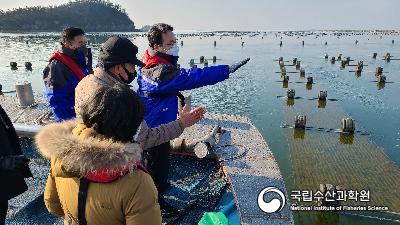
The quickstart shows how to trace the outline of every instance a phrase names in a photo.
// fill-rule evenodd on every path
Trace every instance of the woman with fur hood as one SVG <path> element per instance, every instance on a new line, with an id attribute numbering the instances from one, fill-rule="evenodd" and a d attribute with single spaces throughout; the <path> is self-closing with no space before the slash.
<path id="1" fill-rule="evenodd" d="M 140 145 L 132 140 L 145 114 L 145 107 L 139 97 L 131 90 L 124 85 L 117 85 L 101 88 L 92 98 L 82 103 L 81 114 L 83 120 L 72 120 L 49 125 L 42 129 L 36 137 L 36 144 L 42 155 L 50 160 L 51 164 L 44 195 L 45 204 L 50 213 L 64 217 L 64 224 L 120 225 L 125 224 L 130 225 L 139 224 L 158 225 L 162 224 L 160 208 L 158 202 L 156 188 L 151 177 L 139 163 L 142 151 Z"/>

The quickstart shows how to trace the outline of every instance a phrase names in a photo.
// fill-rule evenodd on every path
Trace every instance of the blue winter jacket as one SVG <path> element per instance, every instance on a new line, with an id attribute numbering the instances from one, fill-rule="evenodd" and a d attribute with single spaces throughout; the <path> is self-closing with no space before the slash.
<path id="1" fill-rule="evenodd" d="M 226 65 L 213 66 L 202 69 L 198 68 L 192 68 L 188 70 L 184 69 L 178 69 L 175 65 L 162 64 L 158 64 L 148 68 L 141 68 L 138 72 L 138 78 L 137 80 L 139 87 L 137 92 L 143 100 L 146 106 L 146 111 L 145 120 L 151 128 L 176 120 L 178 115 L 178 98 L 174 94 L 180 91 L 189 90 L 208 85 L 212 85 L 229 78 L 229 67 Z M 160 94 L 169 97 L 153 97 L 159 95 Z"/>
<path id="2" fill-rule="evenodd" d="M 45 93 L 48 102 L 52 111 L 55 121 L 59 122 L 63 120 L 67 120 L 75 117 L 74 103 L 75 101 L 75 89 L 79 82 L 77 76 L 65 65 L 61 62 L 55 59 L 50 62 L 43 72 L 43 79 L 45 86 Z M 62 47 L 59 51 L 69 56 L 77 63 L 86 76 L 90 73 L 92 69 L 91 65 L 91 59 L 86 62 L 86 59 L 83 53 L 75 51 Z"/>

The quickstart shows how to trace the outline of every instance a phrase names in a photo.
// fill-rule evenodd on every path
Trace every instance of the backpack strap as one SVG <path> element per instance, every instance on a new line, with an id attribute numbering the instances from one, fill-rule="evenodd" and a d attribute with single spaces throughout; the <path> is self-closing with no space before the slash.
<path id="1" fill-rule="evenodd" d="M 80 181 L 78 196 L 78 219 L 79 225 L 87 225 L 87 223 L 85 215 L 86 202 L 88 193 L 88 189 L 90 181 L 84 178 L 81 178 Z"/>

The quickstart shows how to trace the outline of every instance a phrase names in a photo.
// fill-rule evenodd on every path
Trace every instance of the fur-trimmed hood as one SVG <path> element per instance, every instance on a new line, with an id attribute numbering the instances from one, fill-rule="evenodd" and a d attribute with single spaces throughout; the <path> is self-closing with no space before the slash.
<path id="1" fill-rule="evenodd" d="M 40 153 L 46 158 L 51 160 L 52 172 L 57 176 L 67 177 L 72 176 L 86 176 L 87 174 L 99 172 L 110 175 L 124 171 L 129 170 L 134 167 L 136 162 L 140 161 L 142 150 L 139 144 L 135 143 L 124 143 L 118 142 L 112 139 L 94 137 L 82 138 L 72 133 L 73 129 L 80 123 L 78 119 L 58 123 L 50 124 L 45 127 L 37 134 L 35 139 L 36 145 Z"/>

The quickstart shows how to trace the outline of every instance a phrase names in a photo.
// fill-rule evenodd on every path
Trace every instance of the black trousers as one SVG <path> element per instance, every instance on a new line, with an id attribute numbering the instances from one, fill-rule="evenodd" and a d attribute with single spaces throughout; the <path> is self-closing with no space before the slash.
<path id="1" fill-rule="evenodd" d="M 4 225 L 5 224 L 6 214 L 7 216 L 8 205 L 8 201 L 6 200 L 0 200 L 0 225 Z"/>
<path id="2" fill-rule="evenodd" d="M 165 191 L 168 186 L 168 181 L 167 183 L 169 169 L 170 153 L 170 144 L 171 143 L 167 142 L 149 149 L 144 155 L 146 168 L 149 172 L 152 177 L 156 187 L 158 191 L 158 198 L 161 205 L 164 201 L 163 195 Z"/>

